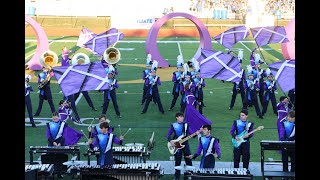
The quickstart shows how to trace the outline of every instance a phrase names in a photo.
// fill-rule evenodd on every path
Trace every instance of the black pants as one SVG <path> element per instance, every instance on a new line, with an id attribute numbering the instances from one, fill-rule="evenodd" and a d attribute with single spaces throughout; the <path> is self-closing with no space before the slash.
<path id="1" fill-rule="evenodd" d="M 86 100 L 90 108 L 94 108 L 93 102 L 92 101 L 88 93 L 88 91 L 82 91 L 82 93 Z M 79 97 L 80 93 L 76 93 L 74 98 L 75 100 Z"/>
<path id="2" fill-rule="evenodd" d="M 41 113 L 42 107 L 44 100 L 45 100 L 43 95 L 39 95 L 39 102 L 37 110 L 35 114 L 38 115 Z M 55 110 L 54 104 L 52 99 L 47 99 L 48 102 L 52 113 L 56 111 Z"/>
<path id="3" fill-rule="evenodd" d="M 58 145 L 60 142 L 61 146 L 64 146 L 65 142 L 65 139 L 62 137 L 61 137 L 57 139 L 51 142 L 52 141 L 48 141 L 48 146 L 54 146 L 53 143 L 54 142 L 56 142 Z"/>
<path id="4" fill-rule="evenodd" d="M 190 143 L 186 142 L 182 144 L 186 146 L 184 148 L 177 151 L 174 156 L 175 158 L 175 166 L 179 166 L 181 165 L 182 157 L 183 156 L 185 160 L 186 165 L 192 166 L 192 160 L 189 158 L 185 158 L 185 156 L 187 156 L 191 155 L 189 144 Z M 175 178 L 178 179 L 180 178 L 181 171 L 179 170 L 175 170 Z"/>
<path id="5" fill-rule="evenodd" d="M 233 108 L 235 103 L 236 98 L 239 93 L 241 94 L 242 103 L 242 105 L 244 101 L 244 97 L 245 93 L 242 91 L 233 90 L 232 96 L 230 104 L 230 106 L 228 107 Z"/>
<path id="6" fill-rule="evenodd" d="M 269 97 L 268 101 L 266 98 L 265 100 L 262 112 L 263 116 L 267 111 L 268 106 L 270 99 L 272 104 L 273 110 L 273 111 L 276 115 L 277 113 L 277 104 L 276 100 L 275 95 L 274 93 L 269 93 Z"/>
<path id="7" fill-rule="evenodd" d="M 291 172 L 295 172 L 295 153 L 294 151 L 290 151 L 282 150 L 282 157 L 283 167 L 283 171 L 287 172 L 289 171 L 288 168 L 288 164 L 289 158 L 290 156 L 291 166 Z"/>
<path id="8" fill-rule="evenodd" d="M 142 112 L 146 112 L 150 103 L 151 100 L 154 96 L 155 103 L 157 103 L 159 111 L 162 113 L 164 113 L 164 110 L 161 102 L 160 97 L 158 92 L 152 92 L 152 94 L 149 94 L 148 92 L 146 102 L 144 108 Z"/>
<path id="9" fill-rule="evenodd" d="M 110 93 L 110 97 L 112 101 L 115 111 L 117 116 L 120 116 L 120 113 L 119 108 L 117 103 L 116 90 L 114 89 L 109 92 Z M 106 114 L 110 100 L 108 96 L 108 91 L 110 90 L 105 90 L 104 93 L 104 102 L 103 107 L 102 114 Z"/>
<path id="10" fill-rule="evenodd" d="M 262 115 L 260 109 L 257 98 L 257 95 L 254 93 L 252 93 L 250 94 L 251 100 L 252 105 L 254 105 L 257 116 L 258 116 Z M 243 109 L 247 109 L 249 101 L 247 96 L 249 95 L 246 94 L 243 104 Z M 249 93 L 251 92 L 246 92 Z"/>
<path id="11" fill-rule="evenodd" d="M 246 141 L 248 142 L 243 142 L 238 148 L 234 148 L 233 152 L 234 154 L 234 168 L 239 168 L 240 158 L 242 155 L 243 168 L 247 168 L 248 170 L 250 158 L 250 141 Z"/>

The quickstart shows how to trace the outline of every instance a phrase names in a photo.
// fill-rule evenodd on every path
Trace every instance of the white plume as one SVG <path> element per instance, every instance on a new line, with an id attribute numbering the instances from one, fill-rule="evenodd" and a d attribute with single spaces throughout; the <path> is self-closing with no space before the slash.
<path id="1" fill-rule="evenodd" d="M 31 78 L 31 75 L 29 74 L 25 74 L 25 79 L 28 79 L 30 82 Z"/>
<path id="2" fill-rule="evenodd" d="M 255 62 L 260 61 L 261 57 L 260 59 L 260 54 L 256 53 L 255 54 L 254 56 Z"/>
<path id="3" fill-rule="evenodd" d="M 109 64 L 111 65 L 108 65 L 108 69 L 109 67 L 108 72 L 108 73 L 115 72 L 115 67 L 114 69 L 113 65 Z"/>
<path id="4" fill-rule="evenodd" d="M 239 49 L 238 57 L 241 61 L 243 58 L 243 49 Z"/>
<path id="5" fill-rule="evenodd" d="M 251 73 L 252 71 L 252 66 L 251 65 L 247 65 L 247 69 L 248 73 Z"/>
<path id="6" fill-rule="evenodd" d="M 268 68 L 267 67 L 266 72 L 267 76 L 269 76 L 271 72 L 272 71 Z"/>
<path id="7" fill-rule="evenodd" d="M 153 69 L 157 68 L 158 64 L 158 61 L 155 61 L 154 59 L 151 69 Z"/>
<path id="8" fill-rule="evenodd" d="M 192 61 L 193 67 L 195 70 L 199 70 L 200 68 L 199 62 L 194 58 L 192 58 Z"/>
<path id="9" fill-rule="evenodd" d="M 184 61 L 182 55 L 178 55 L 177 58 L 177 64 L 184 64 Z"/>
<path id="10" fill-rule="evenodd" d="M 152 62 L 151 56 L 152 58 L 151 54 L 148 54 L 147 57 L 147 63 L 148 65 L 151 60 Z"/>
<path id="11" fill-rule="evenodd" d="M 185 63 L 186 64 L 183 64 L 184 71 L 186 74 L 189 70 L 189 67 L 187 63 Z"/>

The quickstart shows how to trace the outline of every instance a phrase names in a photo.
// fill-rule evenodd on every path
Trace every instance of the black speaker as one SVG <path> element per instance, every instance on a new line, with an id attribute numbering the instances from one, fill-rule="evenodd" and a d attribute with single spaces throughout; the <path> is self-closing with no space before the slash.
<path id="1" fill-rule="evenodd" d="M 62 174 L 66 173 L 67 169 L 67 165 L 63 165 L 64 162 L 68 161 L 68 156 L 67 154 L 55 153 L 46 153 L 48 154 L 41 155 L 41 160 L 42 164 L 54 164 L 54 174 Z"/>

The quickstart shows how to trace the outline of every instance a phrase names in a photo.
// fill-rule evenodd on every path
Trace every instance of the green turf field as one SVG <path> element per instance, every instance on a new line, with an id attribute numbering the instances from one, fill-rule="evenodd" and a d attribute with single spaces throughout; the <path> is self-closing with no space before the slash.
<path id="1" fill-rule="evenodd" d="M 166 136 L 170 123 L 175 122 L 175 114 L 180 110 L 180 96 L 173 111 L 167 111 L 170 106 L 172 98 L 172 85 L 171 78 L 172 72 L 176 70 L 174 66 L 167 69 L 159 69 L 157 72 L 161 79 L 162 84 L 159 88 L 161 101 L 165 111 L 164 115 L 159 112 L 157 106 L 151 102 L 146 114 L 140 114 L 143 108 L 141 101 L 143 80 L 141 80 L 142 72 L 145 68 L 146 58 L 144 38 L 125 38 L 116 44 L 115 48 L 134 48 L 134 50 L 121 50 L 121 58 L 117 67 L 119 72 L 118 79 L 120 86 L 117 90 L 117 95 L 118 103 L 122 118 L 120 119 L 116 117 L 112 102 L 110 102 L 107 115 L 111 121 L 111 126 L 115 127 L 114 134 L 119 135 L 119 130 L 118 125 L 122 126 L 120 131 L 125 132 L 129 128 L 133 128 L 125 137 L 124 143 L 132 143 L 134 142 L 146 144 L 152 133 L 155 132 L 155 147 L 150 156 L 150 160 L 169 160 L 170 154 L 167 148 L 167 143 Z M 228 109 L 231 99 L 232 83 L 227 82 L 223 83 L 219 80 L 213 79 L 204 79 L 207 85 L 204 89 L 204 102 L 206 106 L 203 110 L 203 114 L 213 122 L 212 127 L 213 127 L 212 134 L 216 137 L 220 139 L 220 145 L 222 156 L 220 161 L 232 161 L 233 157 L 233 149 L 229 133 L 232 123 L 238 116 L 241 109 L 241 98 L 238 94 L 235 106 L 230 112 Z M 255 127 L 264 126 L 263 130 L 256 132 L 254 136 L 251 140 L 251 162 L 260 162 L 260 140 L 277 140 L 276 115 L 272 113 L 271 101 L 267 112 L 264 116 L 264 119 L 259 119 L 255 113 L 254 107 L 249 108 L 249 119 L 255 123 Z M 178 38 L 158 38 L 158 47 L 161 55 L 168 60 L 169 64 L 175 66 L 179 52 L 179 42 L 185 62 L 193 57 L 199 45 L 199 38 Z M 76 46 L 77 37 L 48 37 L 49 40 L 60 40 L 50 43 L 50 49 L 58 54 L 60 63 L 61 55 L 61 50 L 63 46 L 76 52 L 81 52 L 85 53 L 90 57 L 91 61 L 98 61 L 101 57 L 97 57 L 88 51 Z M 45 135 L 45 126 L 38 125 L 38 128 L 25 127 L 25 160 L 29 161 L 29 147 L 36 145 L 46 145 L 47 141 Z M 94 104 L 98 111 L 91 111 L 85 99 L 81 98 L 77 106 L 78 112 L 81 118 L 89 118 L 98 117 L 102 111 L 103 97 L 103 93 L 95 91 L 89 92 Z M 280 44 L 262 46 L 262 56 L 268 64 L 283 60 Z M 250 49 L 256 48 L 256 44 L 250 38 L 247 42 L 239 43 L 234 46 L 236 54 L 238 48 L 244 49 L 244 56 L 243 67 L 249 64 Z M 27 71 L 32 75 L 31 85 L 35 91 L 31 93 L 33 113 L 35 113 L 38 103 L 38 89 L 36 84 L 38 72 Z M 58 109 L 58 102 L 64 98 L 55 78 L 51 79 L 51 87 L 55 108 Z M 36 42 L 25 41 L 25 52 L 26 62 L 31 58 L 36 48 Z M 51 114 L 48 102 L 44 101 L 43 107 L 39 118 L 51 118 Z M 70 119 L 67 124 L 76 129 L 85 131 L 87 136 L 86 127 L 73 124 Z M 194 153 L 197 147 L 196 139 L 189 140 L 191 148 L 191 152 Z M 226 51 L 224 47 L 216 43 L 212 43 L 212 49 L 222 51 Z M 278 85 L 276 97 L 277 101 L 283 93 Z M 269 155 L 275 159 L 281 159 L 275 151 Z M 81 150 L 84 153 L 88 147 L 82 145 Z M 197 42 L 191 43 L 184 43 L 185 40 Z M 91 119 L 84 122 L 90 125 Z M 72 42 L 62 42 L 67 40 L 75 40 Z M 166 43 L 166 41 L 177 41 L 173 43 Z M 87 141 L 84 136 L 80 141 Z M 28 118 L 28 114 L 25 110 L 25 117 Z M 26 37 L 26 39 L 34 39 L 34 37 Z M 262 65 L 265 69 L 268 65 Z M 80 159 L 84 160 L 83 155 Z"/>

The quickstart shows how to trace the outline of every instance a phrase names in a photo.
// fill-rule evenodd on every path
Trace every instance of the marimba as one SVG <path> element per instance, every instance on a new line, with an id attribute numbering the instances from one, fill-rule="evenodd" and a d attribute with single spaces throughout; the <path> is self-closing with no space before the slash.
<path id="1" fill-rule="evenodd" d="M 184 173 L 185 179 L 210 179 L 214 180 L 217 179 L 221 180 L 226 179 L 232 179 L 243 180 L 248 179 L 253 180 L 253 176 L 248 169 L 244 168 L 201 168 L 199 169 L 189 170 Z"/>
<path id="2" fill-rule="evenodd" d="M 54 165 L 55 164 L 39 164 L 35 165 L 25 165 L 25 172 L 31 171 L 35 170 L 37 178 L 35 178 L 39 180 L 42 179 L 53 179 Z"/>
<path id="3" fill-rule="evenodd" d="M 116 164 L 125 164 L 140 163 L 144 163 L 146 162 L 146 158 L 148 155 L 146 151 L 146 147 L 138 146 L 118 146 L 116 147 L 112 147 L 113 154 L 113 158 L 115 159 Z M 99 151 L 95 151 L 88 149 L 87 153 L 84 154 L 84 156 L 87 156 L 88 160 L 88 165 L 90 165 L 90 156 L 95 155 L 97 156 L 101 154 L 100 153 Z"/>
<path id="4" fill-rule="evenodd" d="M 101 179 L 116 179 L 123 180 L 127 179 L 142 180 L 155 180 L 160 179 L 163 175 L 163 170 L 161 170 L 160 165 L 157 163 L 136 163 L 134 164 L 116 164 L 108 166 L 104 166 L 102 167 L 99 165 L 81 165 L 77 167 L 80 169 L 81 180 Z"/>

